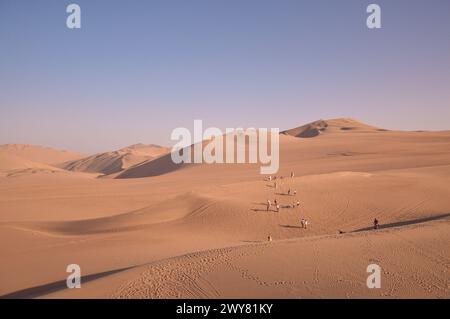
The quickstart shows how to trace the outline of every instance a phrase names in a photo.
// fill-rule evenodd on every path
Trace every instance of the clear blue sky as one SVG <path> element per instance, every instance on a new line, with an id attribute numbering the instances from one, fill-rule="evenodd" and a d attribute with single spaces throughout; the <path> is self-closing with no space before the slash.
<path id="1" fill-rule="evenodd" d="M 195 119 L 203 119 L 206 125 L 222 128 L 242 126 L 290 128 L 320 118 L 349 117 L 390 129 L 450 129 L 450 0 L 401 1 L 319 0 L 220 0 L 108 1 L 104 0 L 52 1 L 0 0 L 0 143 L 24 143 L 44 145 L 89 153 L 113 149 L 137 142 L 169 144 L 172 129 L 179 126 L 191 128 Z M 82 10 L 82 29 L 69 31 L 66 26 L 66 6 L 73 2 L 79 4 Z M 382 7 L 382 30 L 369 30 L 366 26 L 366 6 L 375 2 Z"/>

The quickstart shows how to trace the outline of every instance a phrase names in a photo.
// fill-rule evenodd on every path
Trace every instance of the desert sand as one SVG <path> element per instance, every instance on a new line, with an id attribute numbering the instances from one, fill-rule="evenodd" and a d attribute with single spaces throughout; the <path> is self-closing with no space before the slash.
<path id="1" fill-rule="evenodd" d="M 132 158 L 128 166 L 121 155 L 113 152 L 88 157 L 68 152 L 29 146 L 25 153 L 20 145 L 0 146 L 0 297 L 9 298 L 371 298 L 450 298 L 450 131 L 434 132 L 389 131 L 349 119 L 319 120 L 282 132 L 280 136 L 280 168 L 277 188 L 260 174 L 258 164 L 173 164 L 165 147 L 156 153 L 137 154 L 135 150 L 121 150 Z M 74 263 L 80 265 L 82 273 L 82 289 L 66 289 L 66 266 Z M 368 289 L 366 267 L 374 262 L 382 268 L 381 289 Z M 267 199 L 276 199 L 283 207 L 299 200 L 300 206 L 266 210 Z M 300 228 L 300 218 L 306 218 L 310 223 L 307 229 Z M 380 229 L 373 230 L 373 218 L 380 220 Z M 286 194 L 289 189 L 298 191 L 295 196 Z"/>

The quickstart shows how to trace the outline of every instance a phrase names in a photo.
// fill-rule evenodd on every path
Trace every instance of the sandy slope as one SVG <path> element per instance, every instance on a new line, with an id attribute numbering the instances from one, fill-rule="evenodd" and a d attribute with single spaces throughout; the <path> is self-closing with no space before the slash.
<path id="1" fill-rule="evenodd" d="M 449 282 L 448 263 L 448 256 L 450 249 L 443 247 L 441 243 L 450 241 L 450 219 L 443 222 L 433 222 L 428 224 L 402 228 L 382 230 L 374 234 L 367 232 L 313 237 L 214 250 L 177 257 L 129 270 L 115 276 L 121 283 L 117 289 L 98 289 L 100 282 L 88 283 L 88 289 L 98 292 L 91 297 L 138 298 L 319 298 L 374 298 L 405 297 L 409 298 L 448 297 Z M 367 276 L 366 267 L 374 262 L 382 267 L 382 289 L 369 290 L 366 285 Z M 78 295 L 66 290 L 46 297 L 69 297 Z"/>
<path id="2" fill-rule="evenodd" d="M 340 130 L 338 126 L 311 139 L 281 135 L 281 174 L 287 176 L 292 169 L 297 173 L 295 179 L 285 178 L 275 189 L 258 174 L 258 165 L 188 165 L 149 178 L 96 179 L 84 174 L 28 174 L 0 178 L 0 282 L 0 296 L 17 297 L 291 297 L 450 297 L 449 283 L 450 177 L 450 132 L 388 132 L 375 129 Z M 65 266 L 76 262 L 83 268 L 83 289 L 65 290 Z M 366 268 L 370 262 L 379 263 L 383 270 L 383 285 L 381 290 L 372 291 L 365 288 Z M 266 212 L 264 201 L 275 198 L 284 206 L 300 199 L 301 207 Z M 150 162 L 137 166 L 133 174 L 148 175 Z M 379 219 L 384 228 L 376 232 L 368 230 L 374 217 Z M 301 216 L 312 222 L 307 230 L 298 227 Z M 289 188 L 298 190 L 297 197 L 285 195 Z M 269 245 L 265 240 L 270 233 L 274 240 Z"/>
<path id="3" fill-rule="evenodd" d="M 112 174 L 117 173 L 123 170 L 146 161 L 148 161 L 158 157 L 170 151 L 170 149 L 168 148 L 156 145 L 135 144 L 115 151 L 100 153 L 91 156 L 76 160 L 63 163 L 58 166 L 71 171 L 91 172 L 93 173 Z"/>
<path id="4" fill-rule="evenodd" d="M 82 156 L 76 153 L 65 151 L 56 150 L 51 148 L 30 145 L 18 144 L 7 144 L 3 145 L 0 145 L 0 176 L 12 177 L 25 174 L 25 175 L 40 173 L 50 174 L 55 173 L 62 173 L 63 171 L 55 166 L 54 163 L 65 160 L 80 158 Z"/>
<path id="5" fill-rule="evenodd" d="M 7 171 L 20 169 L 39 168 L 52 168 L 50 167 L 52 166 L 41 163 L 34 162 L 20 157 L 12 154 L 4 153 L 0 153 L 0 170 L 3 171 Z"/>

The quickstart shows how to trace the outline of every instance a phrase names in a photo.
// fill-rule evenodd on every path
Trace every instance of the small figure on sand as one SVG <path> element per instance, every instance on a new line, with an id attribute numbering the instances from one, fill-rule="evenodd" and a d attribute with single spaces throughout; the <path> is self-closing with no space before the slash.
<path id="1" fill-rule="evenodd" d="M 379 228 L 379 222 L 375 217 L 373 224 L 374 222 L 374 228 L 375 230 Z"/>
<path id="2" fill-rule="evenodd" d="M 280 210 L 280 206 L 278 203 L 276 206 L 276 212 L 279 212 Z"/>
<path id="3" fill-rule="evenodd" d="M 307 229 L 308 221 L 306 219 L 302 218 L 300 222 L 301 223 L 301 227 L 305 229 Z"/>
<path id="4" fill-rule="evenodd" d="M 296 192 L 298 191 L 294 190 L 294 196 L 298 193 Z"/>
<path id="5" fill-rule="evenodd" d="M 271 242 L 272 240 L 272 238 L 270 234 L 268 237 L 268 242 Z"/>
<path id="6" fill-rule="evenodd" d="M 267 210 L 268 212 L 271 207 L 271 201 L 269 200 L 267 200 Z"/>
<path id="7" fill-rule="evenodd" d="M 290 195 L 291 193 L 291 189 L 289 187 L 287 194 Z"/>
<path id="8" fill-rule="evenodd" d="M 297 200 L 296 205 L 297 207 L 300 206 L 300 201 Z"/>
<path id="9" fill-rule="evenodd" d="M 292 170 L 291 174 L 291 178 L 294 178 L 294 172 Z"/>

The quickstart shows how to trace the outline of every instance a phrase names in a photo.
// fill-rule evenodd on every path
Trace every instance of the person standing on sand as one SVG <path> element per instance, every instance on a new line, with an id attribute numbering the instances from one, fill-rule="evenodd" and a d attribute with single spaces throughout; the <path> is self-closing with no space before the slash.
<path id="1" fill-rule="evenodd" d="M 300 223 L 301 224 L 301 228 L 305 228 L 305 223 L 303 222 L 305 222 L 304 218 L 301 218 Z"/>
<path id="2" fill-rule="evenodd" d="M 268 237 L 268 242 L 271 242 L 272 240 L 272 238 L 270 234 Z"/>
<path id="3" fill-rule="evenodd" d="M 291 174 L 291 178 L 295 177 L 294 176 L 294 172 L 292 170 Z"/>
<path id="4" fill-rule="evenodd" d="M 379 222 L 375 217 L 374 222 L 374 228 L 375 230 L 379 228 Z"/>
<path id="5" fill-rule="evenodd" d="M 280 210 L 280 206 L 278 203 L 276 206 L 276 211 L 279 212 Z"/>
<path id="6" fill-rule="evenodd" d="M 268 212 L 271 207 L 271 203 L 270 200 L 267 200 L 267 210 Z"/>
<path id="7" fill-rule="evenodd" d="M 300 201 L 299 203 L 298 199 L 296 203 L 297 207 L 300 206 Z"/>

